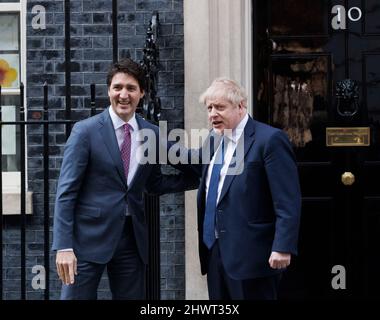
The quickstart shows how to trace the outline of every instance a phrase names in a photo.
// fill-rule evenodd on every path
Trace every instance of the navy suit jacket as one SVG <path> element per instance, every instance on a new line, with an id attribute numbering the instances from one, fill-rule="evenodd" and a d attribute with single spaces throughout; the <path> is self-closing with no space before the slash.
<path id="1" fill-rule="evenodd" d="M 197 188 L 200 181 L 187 174 L 173 175 L 161 175 L 160 164 L 149 164 L 139 165 L 134 177 L 129 186 L 125 177 L 121 156 L 112 122 L 108 109 L 100 114 L 79 122 L 75 124 L 66 145 L 57 189 L 54 218 L 53 237 L 53 250 L 68 248 L 73 248 L 78 259 L 96 263 L 107 263 L 112 257 L 115 251 L 123 229 L 127 203 L 132 219 L 135 236 L 139 253 L 144 263 L 148 262 L 148 228 L 145 217 L 143 196 L 144 192 L 159 194 L 182 191 Z M 158 128 L 136 115 L 136 119 L 140 129 L 152 129 L 156 137 L 156 150 L 158 150 Z"/>
<path id="2" fill-rule="evenodd" d="M 280 130 L 254 120 L 250 116 L 244 130 L 244 157 L 237 161 L 236 165 L 241 167 L 242 173 L 235 175 L 226 175 L 217 207 L 217 231 L 219 235 L 219 243 L 221 259 L 226 272 L 232 278 L 238 280 L 250 279 L 273 275 L 282 271 L 270 268 L 268 261 L 272 251 L 296 254 L 300 219 L 301 197 L 297 169 L 294 154 L 289 141 L 284 132 Z M 199 249 L 202 273 L 207 273 L 208 257 L 208 250 L 203 241 L 203 226 L 205 207 L 205 187 L 208 165 L 204 163 L 198 173 L 202 176 L 197 199 L 198 213 Z"/>

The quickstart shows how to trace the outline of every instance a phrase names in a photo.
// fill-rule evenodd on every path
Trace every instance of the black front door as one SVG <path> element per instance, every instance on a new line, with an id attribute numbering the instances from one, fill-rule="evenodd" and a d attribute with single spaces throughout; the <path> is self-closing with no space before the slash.
<path id="1" fill-rule="evenodd" d="M 379 247 L 380 243 L 380 35 L 380 7 L 377 0 L 320 1 L 310 0 L 253 0 L 254 40 L 254 117 L 282 129 L 289 135 L 297 157 L 303 200 L 299 252 L 283 279 L 281 291 L 281 298 L 332 298 L 379 297 L 380 277 L 378 270 L 380 263 Z"/>

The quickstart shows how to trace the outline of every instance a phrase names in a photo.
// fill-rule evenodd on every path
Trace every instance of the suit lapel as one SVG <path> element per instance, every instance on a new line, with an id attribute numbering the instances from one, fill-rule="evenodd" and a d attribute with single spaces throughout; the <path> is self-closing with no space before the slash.
<path id="1" fill-rule="evenodd" d="M 225 178 L 219 199 L 219 203 L 226 194 L 230 186 L 236 175 L 243 172 L 244 168 L 244 160 L 254 141 L 255 125 L 253 120 L 250 116 L 244 130 L 244 142 L 241 138 L 238 143 L 239 144 L 236 149 L 237 151 L 241 147 L 241 143 L 244 143 L 244 156 L 236 158 L 236 164 L 235 169 L 229 169 L 228 171 L 233 174 L 227 174 Z"/>
<path id="2" fill-rule="evenodd" d="M 116 166 L 117 171 L 125 186 L 127 186 L 127 181 L 125 177 L 124 172 L 123 165 L 119 148 L 112 121 L 109 112 L 108 108 L 103 111 L 102 115 L 99 121 L 101 125 L 100 128 L 100 132 L 104 143 Z"/>

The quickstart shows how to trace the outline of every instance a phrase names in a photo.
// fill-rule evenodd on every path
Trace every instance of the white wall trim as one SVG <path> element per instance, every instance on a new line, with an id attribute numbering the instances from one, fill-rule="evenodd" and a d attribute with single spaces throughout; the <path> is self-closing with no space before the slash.
<path id="1" fill-rule="evenodd" d="M 214 78 L 224 76 L 231 78 L 241 83 L 247 89 L 249 110 L 251 113 L 252 89 L 252 29 L 251 0 L 185 0 L 184 5 L 185 71 L 185 130 L 207 128 L 207 117 L 205 107 L 199 104 L 198 100 L 200 95 L 210 84 Z M 205 277 L 201 277 L 199 264 L 196 213 L 196 191 L 186 192 L 185 199 L 185 222 L 186 282 L 186 299 L 208 299 L 206 281 Z"/>
<path id="2" fill-rule="evenodd" d="M 2 192 L 3 210 L 2 215 L 21 215 L 21 190 L 20 186 L 21 178 L 21 172 L 2 172 L 2 180 L 4 186 Z M 25 197 L 26 195 L 26 203 L 25 210 L 26 214 L 32 214 L 32 192 L 26 192 Z"/>
<path id="3" fill-rule="evenodd" d="M 26 37 L 27 33 L 27 26 L 26 24 L 27 20 L 26 15 L 27 17 L 27 5 L 26 0 L 21 0 L 20 21 L 20 41 L 21 49 L 20 47 L 21 62 L 21 66 L 24 66 L 20 69 L 22 73 L 21 76 L 21 80 L 25 87 L 26 89 L 26 82 L 27 76 L 26 78 L 27 70 L 26 48 L 27 41 Z M 25 95 L 24 104 L 26 107 L 26 92 L 25 90 Z"/>
<path id="4" fill-rule="evenodd" d="M 21 6 L 22 6 L 24 1 L 20 2 L 22 3 L 0 3 L 0 11 L 3 12 L 19 12 L 21 10 Z M 25 1 L 26 3 L 26 0 Z"/>
<path id="5" fill-rule="evenodd" d="M 244 24 L 243 28 L 244 32 L 241 33 L 242 40 L 242 51 L 244 55 L 244 59 L 242 59 L 242 70 L 245 70 L 244 75 L 242 81 L 246 89 L 248 97 L 248 110 L 251 115 L 253 111 L 253 77 L 256 75 L 253 75 L 253 45 L 252 38 L 253 32 L 252 9 L 252 0 L 244 0 L 241 13 L 244 18 L 243 22 Z"/>

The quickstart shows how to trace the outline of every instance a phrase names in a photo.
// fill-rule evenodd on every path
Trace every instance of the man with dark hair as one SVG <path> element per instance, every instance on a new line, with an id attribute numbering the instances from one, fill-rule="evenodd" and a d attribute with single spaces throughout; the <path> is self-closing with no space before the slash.
<path id="1" fill-rule="evenodd" d="M 106 266 L 113 299 L 143 299 L 145 294 L 145 268 L 148 258 L 148 228 L 144 211 L 143 192 L 160 194 L 187 190 L 198 187 L 199 180 L 184 173 L 177 175 L 162 175 L 158 161 L 158 155 L 154 155 L 155 163 L 140 161 L 143 153 L 138 150 L 142 145 L 141 132 L 148 129 L 156 139 L 144 140 L 144 147 L 148 144 L 148 152 L 158 150 L 158 128 L 143 119 L 135 113 L 140 100 L 144 95 L 145 76 L 141 66 L 129 59 L 125 59 L 113 65 L 107 77 L 108 93 L 112 105 L 100 114 L 75 124 L 66 145 L 57 190 L 54 219 L 53 250 L 57 250 L 56 263 L 58 274 L 63 283 L 61 295 L 61 299 L 97 299 L 97 287 Z"/>
<path id="2" fill-rule="evenodd" d="M 142 68 L 137 63 L 132 60 L 127 58 L 113 64 L 110 69 L 107 75 L 107 80 L 106 78 L 108 88 L 110 87 L 114 76 L 118 73 L 123 72 L 121 73 L 126 73 L 133 77 L 138 83 L 141 89 L 144 90 L 146 86 L 146 76 Z"/>

